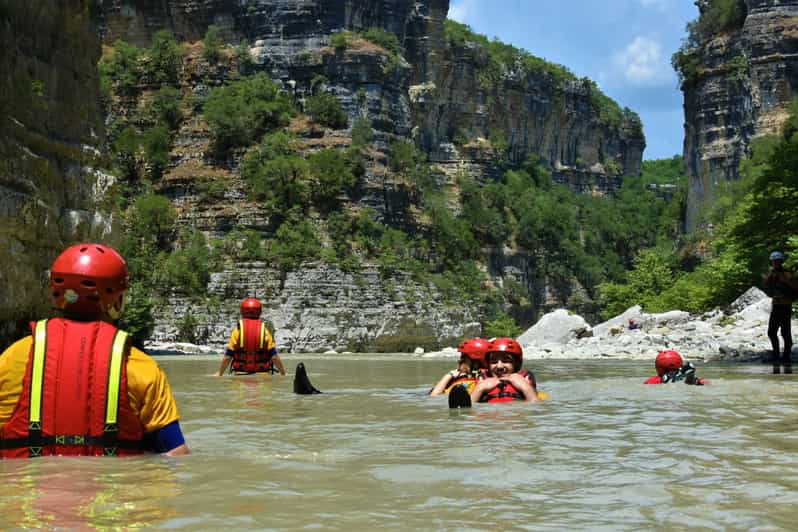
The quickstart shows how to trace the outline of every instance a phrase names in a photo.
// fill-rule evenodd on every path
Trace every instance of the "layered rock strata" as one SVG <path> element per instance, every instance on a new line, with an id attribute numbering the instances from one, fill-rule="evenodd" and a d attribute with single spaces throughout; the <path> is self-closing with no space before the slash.
<path id="1" fill-rule="evenodd" d="M 684 85 L 685 133 L 684 156 L 689 178 L 688 201 L 686 225 L 689 231 L 700 223 L 700 216 L 714 201 L 718 185 L 725 181 L 737 179 L 740 160 L 750 154 L 750 142 L 757 136 L 777 133 L 787 117 L 787 104 L 795 97 L 798 86 L 798 0 L 747 0 L 747 14 L 742 30 L 717 35 L 700 49 L 701 68 L 697 78 Z"/>
<path id="2" fill-rule="evenodd" d="M 308 265 L 283 277 L 265 263 L 248 263 L 229 268 L 213 275 L 208 292 L 222 303 L 212 308 L 183 297 L 170 298 L 170 305 L 158 307 L 156 317 L 158 324 L 152 342 L 167 342 L 183 336 L 191 338 L 195 343 L 217 347 L 221 353 L 232 330 L 239 318 L 239 302 L 246 297 L 258 297 L 264 304 L 263 318 L 272 324 L 279 350 L 290 352 L 314 352 L 337 351 L 380 352 L 412 351 L 416 347 L 431 349 L 458 343 L 462 337 L 478 335 L 480 331 L 478 316 L 469 308 L 448 308 L 440 303 L 440 296 L 434 288 L 417 284 L 405 276 L 397 276 L 389 280 L 383 279 L 376 268 L 366 268 L 354 275 L 327 265 Z M 190 320 L 191 330 L 184 330 Z"/>

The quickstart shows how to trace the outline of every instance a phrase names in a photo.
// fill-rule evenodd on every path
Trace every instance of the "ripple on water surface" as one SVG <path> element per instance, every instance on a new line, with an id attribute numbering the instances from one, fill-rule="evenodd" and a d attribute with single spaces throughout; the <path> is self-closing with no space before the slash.
<path id="1" fill-rule="evenodd" d="M 449 411 L 445 397 L 427 397 L 428 388 L 452 365 L 452 361 L 375 355 L 346 357 L 303 356 L 312 382 L 325 394 L 301 397 L 291 393 L 291 377 L 212 378 L 219 360 L 172 357 L 159 361 L 167 372 L 180 407 L 184 431 L 194 454 L 180 459 L 150 457 L 121 460 L 52 459 L 2 462 L 0 529 L 45 528 L 57 519 L 67 528 L 131 527 L 217 530 L 324 528 L 452 529 L 479 530 L 519 528 L 636 530 L 654 528 L 793 528 L 792 508 L 798 501 L 798 460 L 795 456 L 798 377 L 769 375 L 765 366 L 701 366 L 698 373 L 713 382 L 707 387 L 641 385 L 652 369 L 649 362 L 530 362 L 550 400 L 535 404 L 476 405 L 471 409 Z M 286 355 L 287 368 L 293 368 L 300 357 Z"/>

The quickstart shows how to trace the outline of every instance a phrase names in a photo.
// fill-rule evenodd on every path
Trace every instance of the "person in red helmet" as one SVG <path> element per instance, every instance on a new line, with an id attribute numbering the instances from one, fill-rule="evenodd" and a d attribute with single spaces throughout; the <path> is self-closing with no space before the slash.
<path id="1" fill-rule="evenodd" d="M 174 455 L 190 454 L 179 424 L 179 414 L 166 376 L 155 361 L 142 351 L 132 346 L 129 335 L 115 326 L 123 311 L 125 293 L 128 287 L 128 270 L 124 259 L 111 247 L 93 242 L 69 247 L 56 258 L 50 269 L 50 288 L 53 305 L 60 312 L 59 317 L 31 322 L 32 334 L 14 343 L 0 357 L 0 458 L 19 458 L 58 455 L 81 456 L 122 456 L 152 452 Z"/>
<path id="2" fill-rule="evenodd" d="M 520 401 L 533 402 L 539 400 L 534 374 L 527 370 L 522 369 L 523 357 L 523 350 L 518 342 L 510 338 L 496 338 L 489 343 L 486 358 L 488 365 L 488 370 L 485 374 L 483 379 L 475 386 L 470 395 L 472 402 L 497 402 Z"/>
<path id="3" fill-rule="evenodd" d="M 259 373 L 273 373 L 278 370 L 281 375 L 287 375 L 282 362 L 279 356 L 273 338 L 266 325 L 260 318 L 262 310 L 262 303 L 256 298 L 245 298 L 241 304 L 241 319 L 231 335 L 229 341 L 228 346 L 216 376 L 222 376 L 230 365 L 233 373 L 239 375 Z"/>
<path id="4" fill-rule="evenodd" d="M 460 356 L 457 368 L 446 373 L 433 388 L 430 392 L 431 397 L 445 393 L 449 393 L 454 386 L 460 385 L 464 385 L 470 393 L 480 376 L 481 371 L 487 369 L 487 365 L 485 361 L 485 357 L 488 347 L 489 341 L 478 337 L 469 339 L 463 342 L 458 349 Z"/>
<path id="5" fill-rule="evenodd" d="M 695 373 L 695 367 L 690 363 L 685 363 L 682 357 L 678 352 L 671 350 L 664 350 L 659 353 L 655 360 L 655 367 L 658 374 L 647 379 L 643 384 L 661 384 L 678 382 L 683 381 L 687 384 L 698 385 L 705 385 L 709 382 L 697 377 Z"/>

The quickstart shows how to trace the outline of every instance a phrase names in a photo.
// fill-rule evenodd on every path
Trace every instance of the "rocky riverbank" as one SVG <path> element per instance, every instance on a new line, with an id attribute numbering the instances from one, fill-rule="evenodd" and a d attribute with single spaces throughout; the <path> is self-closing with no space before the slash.
<path id="1" fill-rule="evenodd" d="M 691 360 L 715 361 L 720 360 L 743 362 L 760 361 L 770 356 L 770 344 L 766 333 L 771 301 L 760 289 L 751 288 L 726 309 L 719 309 L 700 315 L 693 315 L 679 310 L 658 314 L 645 314 L 639 306 L 632 307 L 622 314 L 592 327 L 582 317 L 562 309 L 547 314 L 517 339 L 523 345 L 525 359 L 600 359 L 604 358 L 653 360 L 659 351 L 666 349 L 677 350 Z M 147 350 L 155 354 L 222 354 L 217 348 L 189 344 L 167 343 L 147 344 Z M 439 351 L 427 352 L 420 348 L 408 355 L 435 358 L 456 358 L 459 354 L 454 346 Z M 630 318 L 637 326 L 636 330 L 628 328 Z M 327 355 L 334 356 L 339 353 L 328 351 Z M 793 322 L 793 328 L 798 330 L 798 323 Z"/>
<path id="2" fill-rule="evenodd" d="M 681 311 L 674 311 L 658 314 L 645 314 L 638 305 L 616 317 L 592 327 L 579 317 L 561 309 L 548 314 L 519 338 L 524 348 L 525 358 L 536 359 L 555 358 L 578 359 L 612 358 L 637 359 L 654 359 L 659 351 L 666 349 L 677 350 L 689 359 L 708 361 L 722 360 L 743 362 L 766 360 L 770 355 L 770 344 L 767 335 L 767 326 L 772 301 L 759 289 L 751 288 L 726 309 L 719 309 L 700 315 L 694 315 Z M 638 326 L 630 331 L 628 326 L 630 318 Z"/>

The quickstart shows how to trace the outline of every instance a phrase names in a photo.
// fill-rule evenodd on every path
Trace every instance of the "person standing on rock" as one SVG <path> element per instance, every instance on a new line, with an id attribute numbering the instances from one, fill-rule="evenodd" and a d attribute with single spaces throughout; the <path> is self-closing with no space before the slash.
<path id="1" fill-rule="evenodd" d="M 763 283 L 766 294 L 772 298 L 772 304 L 768 327 L 768 336 L 772 344 L 773 367 L 773 373 L 780 374 L 780 361 L 785 373 L 792 373 L 791 360 L 792 341 L 791 330 L 792 304 L 798 294 L 798 282 L 791 271 L 784 268 L 785 255 L 780 251 L 773 251 L 769 257 L 771 267 L 765 277 Z M 778 334 L 779 328 L 784 342 L 784 349 L 780 356 Z"/>
<path id="2" fill-rule="evenodd" d="M 262 305 L 258 299 L 248 298 L 241 303 L 241 314 L 242 318 L 230 336 L 228 346 L 216 376 L 222 376 L 232 362 L 232 370 L 235 374 L 274 373 L 276 369 L 282 375 L 287 375 L 282 362 L 279 356 L 273 338 L 266 325 L 260 318 L 262 310 Z"/>
<path id="3" fill-rule="evenodd" d="M 50 269 L 50 291 L 54 307 L 62 312 L 64 316 L 31 323 L 32 334 L 14 343 L 0 357 L 0 458 L 21 458 L 59 455 L 78 456 L 120 456 L 152 452 L 173 455 L 189 454 L 179 423 L 179 414 L 166 376 L 154 360 L 131 344 L 128 334 L 113 325 L 121 316 L 128 283 L 128 270 L 124 260 L 112 247 L 94 243 L 84 243 L 67 248 L 55 260 Z"/>

